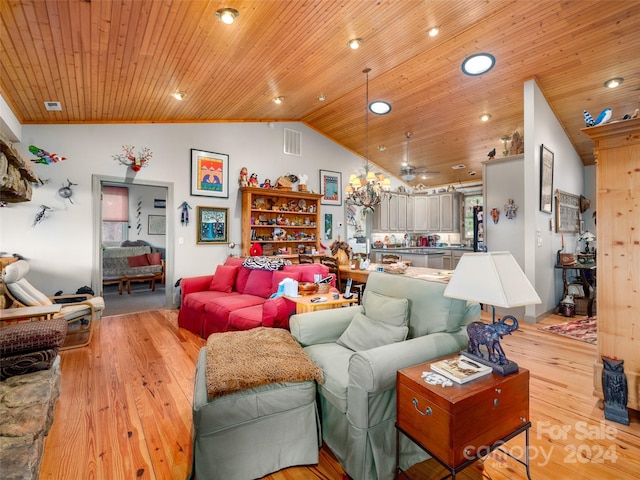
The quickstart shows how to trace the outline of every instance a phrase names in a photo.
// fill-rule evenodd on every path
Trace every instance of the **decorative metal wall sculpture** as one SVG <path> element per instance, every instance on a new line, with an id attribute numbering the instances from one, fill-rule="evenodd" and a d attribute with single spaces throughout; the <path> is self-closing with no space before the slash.
<path id="1" fill-rule="evenodd" d="M 133 154 L 134 146 L 124 145 L 122 148 L 125 153 L 113 155 L 113 158 L 123 165 L 130 167 L 134 172 L 138 172 L 143 167 L 147 166 L 153 154 L 149 148 L 145 147 L 139 152 L 137 156 Z"/>

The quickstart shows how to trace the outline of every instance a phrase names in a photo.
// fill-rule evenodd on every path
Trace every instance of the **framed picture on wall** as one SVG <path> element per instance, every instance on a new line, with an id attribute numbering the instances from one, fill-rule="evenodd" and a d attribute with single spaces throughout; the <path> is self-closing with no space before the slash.
<path id="1" fill-rule="evenodd" d="M 341 173 L 327 170 L 320 170 L 320 187 L 322 196 L 321 200 L 321 204 L 332 205 L 342 205 L 342 188 Z"/>
<path id="2" fill-rule="evenodd" d="M 197 206 L 197 244 L 205 244 L 228 243 L 228 208 Z"/>
<path id="3" fill-rule="evenodd" d="M 148 215 L 148 235 L 166 235 L 166 216 L 162 215 Z"/>
<path id="4" fill-rule="evenodd" d="M 229 194 L 228 186 L 229 178 L 229 155 L 201 150 L 191 149 L 191 195 L 228 198 Z"/>
<path id="5" fill-rule="evenodd" d="M 556 233 L 579 233 L 581 220 L 580 213 L 580 196 L 558 190 L 555 191 L 556 208 Z"/>
<path id="6" fill-rule="evenodd" d="M 333 238 L 333 214 L 327 213 L 325 214 L 324 215 L 324 228 L 325 240 L 329 240 Z"/>
<path id="7" fill-rule="evenodd" d="M 553 152 L 541 144 L 540 151 L 540 211 L 551 214 L 552 213 L 553 195 L 553 178 L 554 156 Z"/>

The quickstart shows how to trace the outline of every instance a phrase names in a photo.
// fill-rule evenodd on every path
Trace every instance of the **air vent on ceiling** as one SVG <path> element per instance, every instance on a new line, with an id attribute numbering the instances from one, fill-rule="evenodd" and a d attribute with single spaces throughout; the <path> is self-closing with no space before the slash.
<path id="1" fill-rule="evenodd" d="M 284 128 L 284 153 L 290 155 L 301 156 L 301 132 L 295 130 Z"/>
<path id="2" fill-rule="evenodd" d="M 62 111 L 61 103 L 56 101 L 45 101 L 44 104 L 47 111 Z"/>
<path id="3" fill-rule="evenodd" d="M 457 164 L 459 165 L 455 165 L 451 167 L 452 169 L 457 170 L 466 168 L 467 167 L 463 164 Z"/>

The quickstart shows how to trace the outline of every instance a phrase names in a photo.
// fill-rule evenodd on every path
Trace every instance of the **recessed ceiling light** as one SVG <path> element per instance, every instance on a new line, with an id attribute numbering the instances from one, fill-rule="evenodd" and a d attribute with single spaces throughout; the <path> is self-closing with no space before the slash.
<path id="1" fill-rule="evenodd" d="M 622 77 L 618 77 L 607 80 L 604 84 L 604 86 L 608 88 L 615 88 L 622 84 L 624 80 Z"/>
<path id="2" fill-rule="evenodd" d="M 321 94 L 317 97 L 318 101 L 323 102 L 327 99 L 327 95 L 325 94 Z"/>
<path id="3" fill-rule="evenodd" d="M 216 16 L 219 20 L 228 25 L 233 23 L 239 15 L 238 11 L 232 8 L 223 8 L 216 11 Z"/>
<path id="4" fill-rule="evenodd" d="M 455 170 L 465 169 L 467 167 L 463 164 L 460 164 L 450 167 Z"/>
<path id="5" fill-rule="evenodd" d="M 171 94 L 175 99 L 180 101 L 183 100 L 186 95 L 186 93 L 181 91 L 176 91 Z"/>
<path id="6" fill-rule="evenodd" d="M 352 39 L 347 42 L 347 46 L 348 46 L 352 49 L 358 49 L 362 44 L 364 40 L 361 38 L 356 38 Z"/>
<path id="7" fill-rule="evenodd" d="M 392 107 L 391 106 L 388 102 L 382 101 L 373 101 L 369 106 L 370 111 L 375 114 L 382 115 L 386 114 L 390 112 Z"/>
<path id="8" fill-rule="evenodd" d="M 284 98 L 283 96 L 274 97 L 272 101 L 277 104 L 281 104 L 284 100 Z"/>
<path id="9" fill-rule="evenodd" d="M 440 28 L 439 26 L 435 26 L 437 27 L 432 27 L 432 28 L 428 30 L 428 34 L 430 37 L 434 37 L 438 35 Z"/>
<path id="10" fill-rule="evenodd" d="M 464 73 L 471 76 L 476 76 L 484 74 L 493 68 L 495 64 L 495 57 L 488 53 L 478 53 L 465 58 L 461 67 Z"/>
<path id="11" fill-rule="evenodd" d="M 470 176 L 473 176 L 477 175 L 477 172 L 473 170 L 472 170 L 468 172 Z"/>
<path id="12" fill-rule="evenodd" d="M 491 114 L 485 113 L 479 117 L 481 121 L 486 122 L 492 118 Z"/>
<path id="13" fill-rule="evenodd" d="M 386 150 L 386 146 L 382 145 L 380 145 L 377 147 L 380 152 L 382 152 Z"/>

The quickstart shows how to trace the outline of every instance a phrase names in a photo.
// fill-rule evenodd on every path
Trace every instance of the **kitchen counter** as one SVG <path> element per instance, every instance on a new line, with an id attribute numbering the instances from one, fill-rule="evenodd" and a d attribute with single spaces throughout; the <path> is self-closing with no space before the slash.
<path id="1" fill-rule="evenodd" d="M 473 252 L 473 247 L 461 246 L 462 247 L 450 246 L 445 247 L 395 247 L 381 248 L 371 247 L 371 252 L 380 253 L 389 253 L 427 255 L 433 255 L 444 254 L 450 251 L 454 251 Z"/>
<path id="2" fill-rule="evenodd" d="M 401 256 L 402 260 L 411 261 L 412 265 L 418 267 L 422 267 L 453 270 L 462 255 L 468 252 L 473 252 L 473 248 L 464 246 L 460 247 L 446 246 L 448 247 L 406 247 L 384 248 L 371 248 L 371 256 L 374 261 L 381 261 L 382 254 L 396 254 Z"/>

